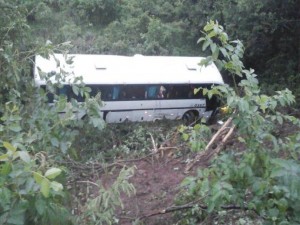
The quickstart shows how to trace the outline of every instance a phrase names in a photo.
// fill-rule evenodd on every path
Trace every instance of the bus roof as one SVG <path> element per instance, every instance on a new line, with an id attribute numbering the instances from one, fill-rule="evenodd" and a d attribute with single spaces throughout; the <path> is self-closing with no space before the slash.
<path id="1" fill-rule="evenodd" d="M 221 75 L 214 63 L 205 67 L 200 67 L 199 62 L 204 58 L 200 57 L 159 56 L 148 56 L 138 55 L 130 56 L 108 55 L 94 55 L 82 54 L 68 55 L 68 59 L 72 58 L 73 64 L 67 64 L 64 55 L 60 54 L 54 54 L 48 59 L 36 55 L 34 72 L 36 82 L 39 86 L 45 84 L 45 80 L 41 79 L 38 72 L 38 68 L 45 73 L 60 73 L 61 70 L 68 72 L 71 80 L 76 76 L 82 76 L 84 84 L 169 84 L 198 83 L 211 84 L 223 84 L 223 80 Z"/>

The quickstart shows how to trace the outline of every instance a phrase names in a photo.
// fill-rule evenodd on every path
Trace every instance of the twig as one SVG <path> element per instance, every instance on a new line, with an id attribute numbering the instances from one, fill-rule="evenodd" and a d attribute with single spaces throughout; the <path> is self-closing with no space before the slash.
<path id="1" fill-rule="evenodd" d="M 153 148 L 153 152 L 156 153 L 157 153 L 158 149 L 157 151 L 157 147 L 153 137 L 151 133 L 149 133 L 149 134 L 151 138 Z"/>
<path id="2" fill-rule="evenodd" d="M 99 187 L 99 185 L 93 182 L 89 181 L 77 181 L 77 183 L 85 183 L 92 184 L 98 187 Z"/>

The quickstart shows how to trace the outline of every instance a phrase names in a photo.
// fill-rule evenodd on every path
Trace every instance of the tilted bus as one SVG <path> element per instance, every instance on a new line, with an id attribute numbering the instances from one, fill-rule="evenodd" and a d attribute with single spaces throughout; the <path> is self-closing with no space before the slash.
<path id="1" fill-rule="evenodd" d="M 195 93 L 193 90 L 200 87 L 209 88 L 213 85 L 223 85 L 223 78 L 214 63 L 207 66 L 199 66 L 199 62 L 204 58 L 197 57 L 155 56 L 145 56 L 141 55 L 129 56 L 76 54 L 67 56 L 72 58 L 73 64 L 66 63 L 65 57 L 61 54 L 54 54 L 48 59 L 36 55 L 35 62 L 35 81 L 37 85 L 43 87 L 46 85 L 46 81 L 40 78 L 39 70 L 45 73 L 59 73 L 61 68 L 72 76 L 77 77 L 81 76 L 85 85 L 91 88 L 91 96 L 95 95 L 100 91 L 103 102 L 101 113 L 104 120 L 109 123 L 119 123 L 125 121 L 151 121 L 160 120 L 164 118 L 173 120 L 178 119 L 183 119 L 189 122 L 202 117 L 209 118 L 217 108 L 216 98 L 209 99 L 202 95 L 202 91 Z M 71 96 L 71 88 L 69 83 L 65 83 L 64 88 L 64 94 Z M 82 101 L 79 97 L 77 100 Z"/>

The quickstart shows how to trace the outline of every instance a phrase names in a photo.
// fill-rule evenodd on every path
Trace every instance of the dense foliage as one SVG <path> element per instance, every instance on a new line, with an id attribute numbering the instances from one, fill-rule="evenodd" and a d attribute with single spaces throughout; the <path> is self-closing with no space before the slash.
<path id="1" fill-rule="evenodd" d="M 51 74 L 40 73 L 47 82 L 46 90 L 36 88 L 32 78 L 33 55 L 40 54 L 47 56 L 55 50 L 64 51 L 69 43 L 53 45 L 48 41 L 45 45 L 31 42 L 27 35 L 31 33 L 26 21 L 27 9 L 23 7 L 7 4 L 1 1 L 0 60 L 1 67 L 0 128 L 0 224 L 71 224 L 75 217 L 70 214 L 69 199 L 64 187 L 68 170 L 59 163 L 66 157 L 76 157 L 76 150 L 74 143 L 79 134 L 79 130 L 83 125 L 102 129 L 105 125 L 99 114 L 100 101 L 99 96 L 93 98 L 87 98 L 84 104 L 79 104 L 74 100 L 68 103 L 66 97 L 57 95 L 57 90 L 61 85 L 60 81 L 64 80 L 68 74 L 61 69 L 61 74 L 56 75 L 56 82 L 52 83 L 50 79 Z M 88 95 L 88 91 L 79 80 L 72 85 L 74 95 Z M 124 171 L 122 176 L 117 181 L 114 188 L 119 194 L 119 188 L 126 188 L 123 182 L 128 172 Z M 79 120 L 73 112 L 84 111 L 87 116 L 86 121 Z M 47 95 L 50 91 L 56 100 L 51 107 L 47 102 Z M 113 215 L 109 214 L 105 219 L 109 220 Z M 66 112 L 63 116 L 59 114 L 62 110 Z M 105 189 L 100 193 L 105 193 Z"/>
<path id="2" fill-rule="evenodd" d="M 209 48 L 213 54 L 201 63 L 214 61 L 221 67 L 228 71 L 234 77 L 243 77 L 236 87 L 223 86 L 217 87 L 207 93 L 212 92 L 224 97 L 224 101 L 231 110 L 230 115 L 233 119 L 236 131 L 237 139 L 244 147 L 239 149 L 237 145 L 228 148 L 222 156 L 216 159 L 209 168 L 200 169 L 196 177 L 187 177 L 183 183 L 184 190 L 183 195 L 186 200 L 196 202 L 192 210 L 187 213 L 185 218 L 180 221 L 185 224 L 196 224 L 209 216 L 216 222 L 221 222 L 222 218 L 220 212 L 223 212 L 223 218 L 229 210 L 243 211 L 237 217 L 247 218 L 247 216 L 258 219 L 256 223 L 271 224 L 299 224 L 300 220 L 299 213 L 300 187 L 299 178 L 300 173 L 299 156 L 299 141 L 300 137 L 298 133 L 285 137 L 277 137 L 274 133 L 278 126 L 288 123 L 296 128 L 300 126 L 300 121 L 294 117 L 282 113 L 278 110 L 280 106 L 286 106 L 291 104 L 296 100 L 289 90 L 278 91 L 275 95 L 269 96 L 262 94 L 254 70 L 246 70 L 241 60 L 243 56 L 243 44 L 238 41 L 231 41 L 218 23 L 210 22 L 204 28 L 205 36 L 198 40 L 203 43 L 203 49 Z M 219 218 L 214 216 L 219 213 Z M 233 217 L 226 222 L 231 221 Z M 220 60 L 218 56 L 222 56 Z"/>
<path id="3" fill-rule="evenodd" d="M 299 52 L 300 46 L 298 38 L 300 34 L 299 2 L 295 0 L 239 1 L 230 1 L 218 0 L 214 1 L 180 0 L 154 0 L 145 2 L 136 0 L 125 0 L 119 1 L 103 0 L 99 1 L 93 0 L 82 1 L 78 0 L 62 1 L 58 0 L 32 1 L 24 1 L 23 6 L 27 8 L 28 14 L 27 18 L 37 39 L 44 41 L 49 40 L 58 43 L 72 40 L 74 47 L 70 50 L 75 53 L 118 54 L 131 55 L 135 54 L 156 55 L 200 55 L 197 40 L 201 34 L 201 29 L 209 19 L 218 21 L 223 24 L 229 35 L 234 39 L 240 39 L 245 45 L 245 65 L 255 69 L 265 81 L 274 80 L 274 88 L 278 88 L 278 83 L 290 84 L 290 88 L 298 89 L 293 85 L 299 82 Z"/>

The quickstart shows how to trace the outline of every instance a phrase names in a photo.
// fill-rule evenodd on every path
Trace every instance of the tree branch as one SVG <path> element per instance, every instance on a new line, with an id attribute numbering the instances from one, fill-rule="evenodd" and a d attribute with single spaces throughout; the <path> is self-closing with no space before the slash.
<path id="1" fill-rule="evenodd" d="M 207 160 L 209 160 L 214 154 L 218 154 L 224 146 L 226 142 L 232 134 L 234 130 L 235 126 L 233 125 L 231 125 L 233 119 L 231 116 L 222 126 L 213 136 L 210 141 L 202 152 L 198 153 L 192 161 L 188 163 L 185 169 L 185 173 L 189 173 L 188 172 L 200 159 L 204 158 Z M 217 148 L 210 151 L 210 148 L 211 150 L 213 144 L 220 140 L 221 138 L 221 142 L 219 143 Z M 229 131 L 225 134 L 227 135 L 223 136 L 224 134 L 229 127 Z"/>
<path id="2" fill-rule="evenodd" d="M 154 216 L 158 215 L 165 214 L 177 211 L 188 209 L 190 209 L 196 206 L 197 206 L 202 210 L 207 210 L 208 207 L 204 205 L 199 204 L 194 201 L 183 205 L 175 206 L 168 207 L 162 210 L 157 211 L 143 216 L 139 218 L 140 220 Z M 241 210 L 246 211 L 250 210 L 254 212 L 258 215 L 259 215 L 257 211 L 252 209 L 250 209 L 247 207 L 243 207 L 235 205 L 230 205 L 226 206 L 221 206 L 220 208 L 223 210 Z"/>

